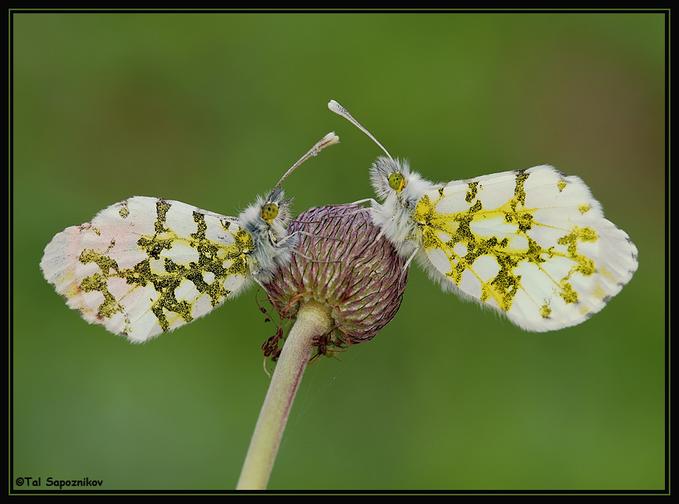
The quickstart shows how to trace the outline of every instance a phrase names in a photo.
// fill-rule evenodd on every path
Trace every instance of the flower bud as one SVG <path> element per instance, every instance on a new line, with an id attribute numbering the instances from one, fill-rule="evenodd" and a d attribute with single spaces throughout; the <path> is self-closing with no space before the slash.
<path id="1" fill-rule="evenodd" d="M 325 353 L 328 347 L 359 343 L 369 340 L 394 317 L 400 305 L 407 280 L 407 272 L 404 268 L 405 262 L 397 253 L 389 241 L 380 235 L 380 230 L 372 222 L 369 210 L 357 205 L 339 205 L 313 208 L 301 214 L 288 228 L 288 234 L 296 234 L 298 242 L 295 252 L 287 265 L 278 269 L 270 283 L 266 285 L 270 300 L 282 318 L 293 318 L 302 304 L 313 301 L 327 307 L 336 329 L 335 336 L 318 338 L 315 343 L 320 353 Z"/>

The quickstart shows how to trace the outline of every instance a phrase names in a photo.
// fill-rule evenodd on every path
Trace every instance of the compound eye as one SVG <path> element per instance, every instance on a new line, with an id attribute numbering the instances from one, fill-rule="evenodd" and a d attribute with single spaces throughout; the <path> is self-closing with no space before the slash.
<path id="1" fill-rule="evenodd" d="M 404 189 L 406 185 L 406 181 L 404 177 L 401 173 L 397 172 L 392 172 L 388 177 L 388 182 L 390 187 L 396 191 L 400 192 Z"/>
<path id="2" fill-rule="evenodd" d="M 277 217 L 279 213 L 279 209 L 277 203 L 267 203 L 262 206 L 260 214 L 261 218 L 268 223 L 270 223 Z"/>

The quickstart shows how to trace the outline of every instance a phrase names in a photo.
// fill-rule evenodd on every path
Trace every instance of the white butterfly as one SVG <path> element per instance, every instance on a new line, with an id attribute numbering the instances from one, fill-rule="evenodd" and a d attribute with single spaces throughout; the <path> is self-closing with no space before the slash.
<path id="1" fill-rule="evenodd" d="M 373 140 L 387 155 L 376 160 L 370 170 L 372 184 L 381 203 L 371 199 L 373 220 L 408 263 L 414 258 L 443 289 L 480 302 L 503 313 L 515 324 L 529 331 L 549 331 L 579 324 L 600 310 L 631 278 L 637 268 L 637 249 L 626 233 L 604 218 L 601 206 L 593 197 L 584 182 L 576 176 L 565 176 L 551 166 L 539 166 L 523 170 L 486 175 L 467 180 L 438 184 L 425 180 L 404 161 L 393 159 L 382 145 L 335 100 L 328 103 L 329 109 L 350 121 Z"/>
<path id="2" fill-rule="evenodd" d="M 111 332 L 124 335 L 132 342 L 144 342 L 162 332 L 172 330 L 206 314 L 247 287 L 254 281 L 260 284 L 268 282 L 276 269 L 289 261 L 297 241 L 296 234 L 287 234 L 290 200 L 285 199 L 281 184 L 301 163 L 340 139 L 333 133 L 329 133 L 287 171 L 266 198 L 259 197 L 236 217 L 229 217 L 196 208 L 181 202 L 148 197 L 133 197 L 100 211 L 91 222 L 68 228 L 56 235 L 46 247 L 40 265 L 45 278 L 66 298 L 68 306 L 79 311 L 88 322 L 104 325 Z"/>

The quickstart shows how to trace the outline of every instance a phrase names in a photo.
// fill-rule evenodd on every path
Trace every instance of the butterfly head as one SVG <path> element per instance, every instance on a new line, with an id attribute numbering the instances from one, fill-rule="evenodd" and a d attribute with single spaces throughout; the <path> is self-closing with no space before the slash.
<path id="1" fill-rule="evenodd" d="M 279 206 L 275 203 L 267 203 L 262 206 L 260 213 L 260 216 L 265 222 L 270 223 L 278 216 L 279 212 Z"/>
<path id="2" fill-rule="evenodd" d="M 407 188 L 410 175 L 410 171 L 407 162 L 384 157 L 379 157 L 373 164 L 370 169 L 372 185 L 376 193 L 381 199 L 385 199 L 392 194 L 400 195 Z"/>
<path id="3" fill-rule="evenodd" d="M 406 180 L 403 174 L 397 171 L 393 171 L 395 172 L 390 173 L 388 177 L 388 183 L 390 187 L 398 193 L 399 193 L 405 188 L 406 184 Z"/>
<path id="4" fill-rule="evenodd" d="M 289 211 L 291 200 L 284 197 L 284 191 L 280 188 L 275 188 L 260 202 L 259 217 L 268 227 L 286 226 L 290 217 Z"/>

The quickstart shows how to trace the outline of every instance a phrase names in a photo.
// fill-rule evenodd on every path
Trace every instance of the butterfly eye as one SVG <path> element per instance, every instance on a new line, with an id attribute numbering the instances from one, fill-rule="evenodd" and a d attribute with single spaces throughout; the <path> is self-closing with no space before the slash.
<path id="1" fill-rule="evenodd" d="M 396 191 L 400 192 L 404 189 L 406 185 L 406 181 L 404 177 L 401 173 L 397 172 L 392 172 L 388 177 L 389 186 Z"/>
<path id="2" fill-rule="evenodd" d="M 277 203 L 266 203 L 261 209 L 260 215 L 262 219 L 268 223 L 270 223 L 277 217 L 279 213 L 279 209 Z"/>

